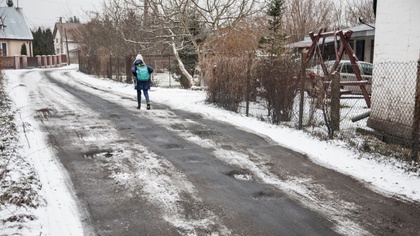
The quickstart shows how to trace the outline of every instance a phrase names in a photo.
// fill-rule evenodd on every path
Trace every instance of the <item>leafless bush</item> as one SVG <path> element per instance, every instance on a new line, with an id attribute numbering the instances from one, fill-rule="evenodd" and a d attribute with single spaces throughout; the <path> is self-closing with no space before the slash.
<path id="1" fill-rule="evenodd" d="M 299 88 L 299 81 L 300 65 L 292 60 L 288 57 L 280 57 L 278 58 L 268 58 L 259 60 L 254 64 L 255 72 L 255 76 L 259 79 L 261 88 L 260 97 L 265 100 L 267 105 L 268 115 L 272 123 L 278 124 L 282 121 L 290 121 L 293 113 L 293 104 Z"/>
<path id="2" fill-rule="evenodd" d="M 228 110 L 238 112 L 239 105 L 245 98 L 247 75 L 247 67 L 249 59 L 245 57 L 229 57 L 222 56 L 216 57 L 204 64 L 204 78 L 208 87 L 207 101 L 218 105 Z"/>

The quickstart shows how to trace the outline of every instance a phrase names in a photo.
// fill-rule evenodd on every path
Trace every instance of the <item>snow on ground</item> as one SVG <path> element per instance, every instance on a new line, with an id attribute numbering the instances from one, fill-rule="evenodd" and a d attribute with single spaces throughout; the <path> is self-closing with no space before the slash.
<path id="1" fill-rule="evenodd" d="M 0 226 L 1 235 L 41 235 L 36 232 L 42 232 L 42 235 L 82 235 L 83 231 L 81 222 L 73 194 L 68 190 L 72 187 L 66 185 L 70 183 L 66 174 L 47 143 L 45 134 L 41 131 L 34 118 L 33 109 L 30 104 L 27 87 L 20 83 L 18 77 L 21 76 L 23 71 L 12 70 L 5 72 L 5 77 L 8 84 L 5 89 L 8 94 L 12 99 L 12 108 L 15 112 L 15 122 L 17 126 L 18 138 L 21 142 L 16 145 L 16 158 L 21 164 L 17 166 L 13 165 L 8 165 L 4 167 L 12 174 L 4 177 L 19 188 L 33 192 L 24 196 L 26 201 L 34 202 L 35 206 L 17 207 L 13 204 L 6 204 L 1 207 L 0 215 L 3 220 L 8 218 L 7 215 L 18 216 L 15 220 L 7 221 Z M 30 179 L 34 181 L 39 180 L 39 186 L 24 186 Z M 22 173 L 18 176 L 13 176 L 13 173 Z M 23 204 L 15 204 L 19 206 L 26 206 Z"/>
<path id="2" fill-rule="evenodd" d="M 420 178 L 417 174 L 405 171 L 403 167 L 404 163 L 397 161 L 378 161 L 378 157 L 370 158 L 369 154 L 362 153 L 348 148 L 340 141 L 321 141 L 301 131 L 286 127 L 273 125 L 260 121 L 256 118 L 230 112 L 205 103 L 206 95 L 204 91 L 185 90 L 172 88 L 159 88 L 153 87 L 150 92 L 151 102 L 165 104 L 173 108 L 199 113 L 207 118 L 227 122 L 246 130 L 261 134 L 284 146 L 307 155 L 314 162 L 355 178 L 359 180 L 375 191 L 388 195 L 394 195 L 412 201 L 420 201 Z M 35 210 L 26 207 L 24 214 L 35 216 L 38 220 L 32 221 L 32 225 L 25 225 L 19 232 L 25 235 L 31 235 L 35 232 L 43 232 L 43 235 L 55 235 L 59 233 L 63 235 L 79 235 L 83 234 L 80 215 L 69 184 L 66 173 L 54 157 L 45 140 L 45 134 L 42 133 L 34 120 L 25 86 L 20 86 L 19 79 L 28 70 L 6 70 L 5 76 L 8 83 L 6 90 L 13 100 L 13 111 L 16 111 L 15 118 L 19 133 L 19 153 L 27 161 L 26 165 L 32 166 L 41 182 L 33 184 L 35 191 L 39 191 L 44 203 Z M 134 97 L 135 91 L 132 84 L 123 84 L 105 79 L 97 78 L 77 72 L 77 66 L 73 65 L 59 69 L 70 70 L 71 74 L 85 83 L 98 87 L 111 90 Z M 2 233 L 13 234 L 14 224 L 2 226 Z M 1 220 L 9 213 L 1 206 L 0 211 Z M 165 75 L 156 75 L 155 79 L 159 77 L 169 81 L 169 77 Z M 17 214 L 21 214 L 22 209 L 10 209 Z M 23 158 L 15 158 L 17 163 Z M 175 80 L 171 82 L 171 86 L 176 84 Z M 34 172 L 29 167 L 27 172 Z M 26 140 L 31 140 L 30 145 Z M 4 231 L 9 227 L 10 231 Z M 41 183 L 42 188 L 38 187 Z"/>

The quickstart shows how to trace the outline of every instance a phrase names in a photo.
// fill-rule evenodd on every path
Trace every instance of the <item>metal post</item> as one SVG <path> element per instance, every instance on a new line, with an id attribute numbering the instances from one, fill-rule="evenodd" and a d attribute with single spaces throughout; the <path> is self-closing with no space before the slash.
<path id="1" fill-rule="evenodd" d="M 117 71 L 117 76 L 116 80 L 119 81 L 120 81 L 120 59 L 121 58 L 117 57 L 117 69 L 116 67 Z M 112 76 L 112 64 L 111 66 L 111 78 Z"/>
<path id="2" fill-rule="evenodd" d="M 108 71 L 109 75 L 108 73 L 108 78 L 112 80 L 112 53 L 110 53 L 109 56 L 109 69 Z"/>
<path id="3" fill-rule="evenodd" d="M 248 57 L 248 62 L 246 80 L 246 115 L 248 118 L 249 114 L 249 106 L 250 102 L 251 84 L 251 75 L 252 57 L 251 59 L 252 54 L 250 53 Z"/>
<path id="4" fill-rule="evenodd" d="M 171 65 L 171 57 L 169 54 L 168 58 L 169 62 L 169 66 L 168 70 L 169 74 L 169 89 L 171 86 L 171 77 L 172 73 L 170 72 L 172 72 Z"/>
<path id="5" fill-rule="evenodd" d="M 69 48 L 67 35 L 67 31 L 65 28 L 65 35 L 66 45 L 67 57 L 68 61 L 67 61 L 68 63 L 66 64 L 70 65 L 71 63 L 70 55 L 69 52 Z"/>
<path id="6" fill-rule="evenodd" d="M 335 72 L 332 73 L 331 88 L 331 127 L 333 131 L 338 131 L 340 127 L 340 77 L 339 73 Z"/>
<path id="7" fill-rule="evenodd" d="M 420 117 L 420 57 L 417 64 L 417 77 L 416 84 L 415 101 L 414 112 L 413 116 L 412 137 L 412 148 L 411 157 L 413 161 L 419 161 L 418 155 L 419 143 L 419 137 Z"/>
<path id="8" fill-rule="evenodd" d="M 303 122 L 304 102 L 304 90 L 306 74 L 307 61 L 307 57 L 308 51 L 303 51 L 301 55 L 302 66 L 300 80 L 300 97 L 299 110 L 299 114 L 298 129 L 301 130 L 303 129 Z"/>

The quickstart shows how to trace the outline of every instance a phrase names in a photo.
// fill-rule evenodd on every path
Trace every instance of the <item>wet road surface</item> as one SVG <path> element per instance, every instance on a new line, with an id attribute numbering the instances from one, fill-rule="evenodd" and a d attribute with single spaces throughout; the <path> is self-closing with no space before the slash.
<path id="1" fill-rule="evenodd" d="M 47 107 L 52 112 L 48 118 L 37 117 L 47 135 L 50 143 L 70 177 L 73 188 L 80 203 L 87 234 L 102 235 L 410 235 L 419 233 L 416 221 L 420 216 L 419 206 L 383 196 L 373 192 L 351 178 L 314 164 L 303 155 L 278 145 L 269 139 L 225 123 L 207 119 L 197 114 L 173 109 L 163 104 L 153 103 L 153 110 L 135 110 L 136 104 L 134 97 L 119 93 L 108 88 L 98 88 L 71 76 L 68 72 L 44 71 L 39 81 L 28 81 L 35 110 Z"/>

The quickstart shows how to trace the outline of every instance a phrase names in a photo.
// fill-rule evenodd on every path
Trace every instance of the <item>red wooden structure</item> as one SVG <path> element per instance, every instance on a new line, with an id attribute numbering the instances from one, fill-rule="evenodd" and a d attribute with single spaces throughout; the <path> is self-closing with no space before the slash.
<path id="1" fill-rule="evenodd" d="M 369 85 L 368 81 L 362 79 L 361 73 L 357 64 L 358 59 L 357 58 L 349 43 L 351 36 L 353 32 L 349 30 L 344 33 L 342 30 L 328 32 L 324 32 L 324 29 L 321 29 L 317 35 L 312 32 L 308 33 L 312 40 L 312 44 L 307 54 L 306 61 L 308 61 L 315 55 L 320 62 L 326 81 L 331 81 L 330 74 L 336 70 L 345 53 L 347 54 L 352 65 L 353 70 L 358 81 L 350 82 L 340 82 L 341 85 L 360 86 L 361 91 L 364 98 L 369 109 L 371 105 L 370 97 L 366 89 L 365 85 Z M 323 61 L 323 51 L 321 51 L 320 47 L 324 47 L 325 43 L 325 39 L 329 37 L 334 37 L 334 44 L 336 56 L 335 61 L 329 72 Z M 339 39 L 341 43 L 339 48 L 337 45 L 337 40 Z M 319 43 L 322 38 L 322 44 Z"/>

